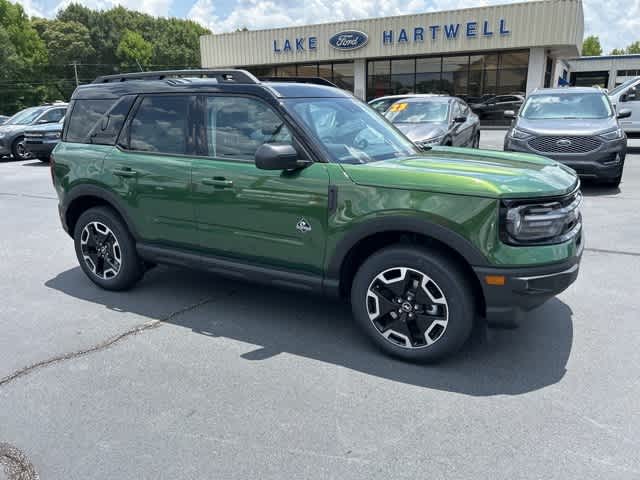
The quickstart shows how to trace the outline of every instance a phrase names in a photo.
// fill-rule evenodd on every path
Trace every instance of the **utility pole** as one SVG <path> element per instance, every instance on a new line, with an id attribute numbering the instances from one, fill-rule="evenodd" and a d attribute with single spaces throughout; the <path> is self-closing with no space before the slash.
<path id="1" fill-rule="evenodd" d="M 141 65 L 137 58 L 135 60 L 141 72 L 145 71 L 144 70 Z"/>
<path id="2" fill-rule="evenodd" d="M 75 76 L 76 88 L 79 84 L 78 76 L 77 65 L 77 61 L 75 61 L 73 63 Z"/>

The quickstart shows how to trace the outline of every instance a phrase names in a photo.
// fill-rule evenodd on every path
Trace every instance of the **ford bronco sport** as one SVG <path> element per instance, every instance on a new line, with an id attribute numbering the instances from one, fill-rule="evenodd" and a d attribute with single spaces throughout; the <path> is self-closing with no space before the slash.
<path id="1" fill-rule="evenodd" d="M 74 240 L 77 257 L 86 275 L 100 287 L 114 291 L 131 288 L 151 265 L 161 263 L 198 268 L 268 284 L 319 292 L 350 300 L 355 319 L 376 344 L 390 354 L 409 360 L 432 361 L 456 351 L 467 340 L 476 317 L 508 323 L 565 289 L 576 279 L 583 246 L 579 181 L 572 169 L 540 156 L 444 147 L 420 150 L 375 111 L 346 92 L 324 85 L 261 81 L 242 70 L 135 73 L 98 78 L 94 83 L 78 87 L 73 95 L 60 144 L 54 149 L 51 167 L 63 226 Z"/>

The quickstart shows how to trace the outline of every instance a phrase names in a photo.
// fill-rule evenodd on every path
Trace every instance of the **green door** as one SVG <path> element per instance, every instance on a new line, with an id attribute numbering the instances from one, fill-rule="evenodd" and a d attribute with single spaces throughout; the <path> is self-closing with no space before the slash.
<path id="1" fill-rule="evenodd" d="M 293 172 L 260 170 L 256 168 L 253 158 L 256 150 L 264 143 L 295 143 L 289 130 L 277 113 L 259 99 L 246 97 L 213 95 L 204 100 L 208 156 L 193 161 L 193 192 L 196 218 L 200 232 L 201 247 L 210 253 L 237 258 L 244 261 L 312 273 L 320 273 L 323 265 L 327 222 L 327 209 L 329 178 L 325 163 L 316 163 L 304 169 Z"/>
<path id="2" fill-rule="evenodd" d="M 192 120 L 191 110 L 195 108 L 195 97 L 187 95 L 150 95 L 142 98 L 130 122 L 121 136 L 119 147 L 113 149 L 104 161 L 104 172 L 105 180 L 126 205 L 127 211 L 143 241 L 197 248 L 199 240 L 191 195 L 191 172 L 193 160 L 193 145 L 188 134 Z"/>

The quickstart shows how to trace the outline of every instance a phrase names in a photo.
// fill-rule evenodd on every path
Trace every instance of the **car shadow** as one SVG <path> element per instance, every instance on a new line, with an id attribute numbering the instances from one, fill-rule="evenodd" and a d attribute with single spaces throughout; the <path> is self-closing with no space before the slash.
<path id="1" fill-rule="evenodd" d="M 475 396 L 516 395 L 533 391 L 556 383 L 564 377 L 573 339 L 572 310 L 557 298 L 529 313 L 520 328 L 513 330 L 489 329 L 483 326 L 476 328 L 470 340 L 457 355 L 437 365 L 422 365 L 407 363 L 387 357 L 373 346 L 353 323 L 348 305 L 324 298 L 230 280 L 208 274 L 167 267 L 158 267 L 147 274 L 137 287 L 127 292 L 104 291 L 93 285 L 78 267 L 61 273 L 45 283 L 47 287 L 118 312 L 130 312 L 189 329 L 195 333 L 212 337 L 224 337 L 257 346 L 240 357 L 245 361 L 263 361 L 284 352 L 309 358 L 405 384 Z M 178 315 L 168 315 L 167 310 L 178 310 L 194 298 L 212 298 L 210 302 Z M 169 298 L 173 305 L 166 306 Z"/>
<path id="2" fill-rule="evenodd" d="M 30 161 L 27 163 L 23 163 L 23 165 L 21 166 L 28 167 L 49 167 L 49 163 L 38 160 L 34 161 Z"/>

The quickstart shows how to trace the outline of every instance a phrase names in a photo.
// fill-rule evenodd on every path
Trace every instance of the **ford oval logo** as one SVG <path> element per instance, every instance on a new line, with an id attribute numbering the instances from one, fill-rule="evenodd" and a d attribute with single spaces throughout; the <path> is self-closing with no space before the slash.
<path id="1" fill-rule="evenodd" d="M 334 34 L 329 40 L 329 44 L 334 48 L 341 50 L 354 50 L 362 47 L 366 45 L 368 41 L 368 34 L 358 31 L 344 31 Z"/>
<path id="2" fill-rule="evenodd" d="M 572 145 L 572 141 L 568 139 L 561 139 L 557 141 L 556 140 L 556 145 L 558 145 L 560 147 L 568 147 Z"/>

